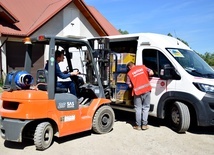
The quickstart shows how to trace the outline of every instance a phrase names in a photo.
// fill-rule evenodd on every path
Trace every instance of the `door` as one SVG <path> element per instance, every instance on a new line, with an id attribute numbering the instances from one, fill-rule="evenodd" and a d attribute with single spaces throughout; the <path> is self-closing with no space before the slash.
<path id="1" fill-rule="evenodd" d="M 164 54 L 160 51 L 156 49 L 146 48 L 148 49 L 143 48 L 145 49 L 142 49 L 142 60 L 144 65 L 149 68 L 153 70 L 154 74 L 154 76 L 150 77 L 150 83 L 152 87 L 151 96 L 151 106 L 153 106 L 153 111 L 149 114 L 155 116 L 157 115 L 157 106 L 160 98 L 167 90 L 168 86 L 172 87 L 171 82 L 171 80 L 164 80 L 160 79 L 160 71 L 163 67 L 164 64 L 168 64 L 172 65 L 171 63 Z"/>

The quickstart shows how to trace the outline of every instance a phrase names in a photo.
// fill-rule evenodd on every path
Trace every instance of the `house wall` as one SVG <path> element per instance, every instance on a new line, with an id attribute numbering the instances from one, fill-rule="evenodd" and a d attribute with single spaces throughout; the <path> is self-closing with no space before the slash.
<path id="1" fill-rule="evenodd" d="M 37 36 L 43 34 L 59 36 L 66 37 L 72 36 L 81 37 L 98 37 L 99 35 L 88 21 L 79 10 L 75 5 L 75 4 L 72 3 L 69 5 L 61 11 L 45 24 L 31 36 Z M 72 63 L 74 64 L 78 64 L 79 56 L 76 52 L 76 54 L 73 54 L 73 58 Z M 46 47 L 45 50 L 44 61 L 44 65 L 47 59 L 48 61 L 48 47 Z M 65 70 L 67 65 L 65 61 L 60 63 L 60 69 Z M 80 63 L 79 65 L 76 66 L 80 66 Z"/>
<path id="2" fill-rule="evenodd" d="M 95 30 L 90 24 L 87 20 L 73 3 L 72 3 L 69 5 L 61 11 L 50 20 L 46 23 L 31 36 L 37 36 L 43 34 L 53 35 L 66 37 L 70 35 L 88 37 L 99 36 L 97 32 Z"/>

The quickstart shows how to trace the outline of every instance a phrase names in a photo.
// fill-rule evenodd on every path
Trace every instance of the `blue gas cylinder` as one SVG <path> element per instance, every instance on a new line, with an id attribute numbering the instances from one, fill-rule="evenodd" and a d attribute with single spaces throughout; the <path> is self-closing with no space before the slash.
<path id="1" fill-rule="evenodd" d="M 22 89 L 26 89 L 30 88 L 30 87 L 33 83 L 33 78 L 31 74 L 30 74 L 26 71 L 18 71 L 15 76 L 14 79 L 15 84 Z"/>

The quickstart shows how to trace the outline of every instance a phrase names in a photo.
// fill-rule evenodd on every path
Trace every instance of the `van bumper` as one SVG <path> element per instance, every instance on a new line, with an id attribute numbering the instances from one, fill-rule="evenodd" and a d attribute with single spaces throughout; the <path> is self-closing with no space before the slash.
<path id="1" fill-rule="evenodd" d="M 198 121 L 198 125 L 201 126 L 214 126 L 214 94 L 209 94 L 207 93 L 203 98 L 201 101 L 205 108 L 205 109 L 200 111 L 203 112 L 199 114 Z"/>

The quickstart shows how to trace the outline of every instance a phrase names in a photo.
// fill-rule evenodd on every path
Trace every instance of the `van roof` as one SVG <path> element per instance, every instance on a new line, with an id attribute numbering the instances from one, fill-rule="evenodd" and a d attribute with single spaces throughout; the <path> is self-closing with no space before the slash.
<path id="1" fill-rule="evenodd" d="M 190 50 L 190 48 L 185 44 L 179 40 L 173 37 L 161 34 L 153 33 L 133 33 L 133 34 L 115 35 L 112 36 L 96 37 L 92 39 L 107 38 L 111 39 L 110 40 L 110 42 L 126 41 L 133 40 L 138 40 L 138 46 L 143 45 L 147 45 L 159 47 L 168 48 L 179 48 L 186 49 Z"/>

